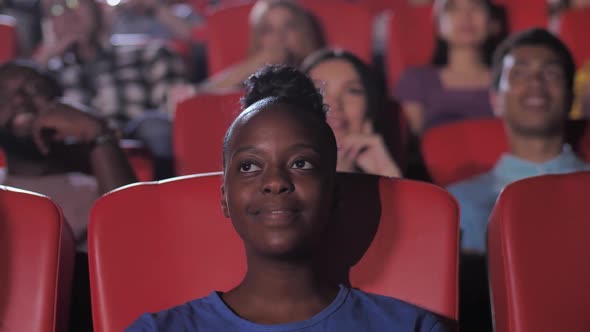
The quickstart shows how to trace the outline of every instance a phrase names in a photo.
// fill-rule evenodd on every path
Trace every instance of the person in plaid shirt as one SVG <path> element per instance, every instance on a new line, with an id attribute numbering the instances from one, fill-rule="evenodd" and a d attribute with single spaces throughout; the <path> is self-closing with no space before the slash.
<path id="1" fill-rule="evenodd" d="M 64 89 L 64 97 L 70 101 L 87 105 L 95 109 L 109 121 L 110 125 L 121 131 L 126 137 L 139 139 L 148 147 L 156 158 L 156 178 L 172 176 L 171 119 L 164 109 L 167 93 L 170 86 L 185 82 L 185 72 L 182 59 L 159 42 L 154 42 L 141 46 L 114 46 L 106 41 L 109 34 L 104 24 L 99 6 L 94 0 L 43 0 L 43 9 L 45 24 L 43 43 L 35 56 L 35 60 L 53 72 Z"/>

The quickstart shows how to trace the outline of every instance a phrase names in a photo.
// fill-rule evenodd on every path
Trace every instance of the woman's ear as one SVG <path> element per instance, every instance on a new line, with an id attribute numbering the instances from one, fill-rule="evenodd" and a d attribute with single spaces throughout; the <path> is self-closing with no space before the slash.
<path id="1" fill-rule="evenodd" d="M 230 217 L 226 198 L 225 193 L 224 185 L 222 185 L 221 188 L 221 205 L 222 211 L 225 217 L 228 218 Z"/>

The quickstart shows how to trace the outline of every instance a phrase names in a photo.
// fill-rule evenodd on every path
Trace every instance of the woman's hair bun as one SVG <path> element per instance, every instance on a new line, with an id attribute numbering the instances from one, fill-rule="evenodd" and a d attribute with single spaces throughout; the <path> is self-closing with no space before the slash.
<path id="1" fill-rule="evenodd" d="M 324 104 L 322 96 L 309 77 L 297 69 L 283 65 L 268 65 L 249 77 L 245 82 L 246 90 L 244 97 L 242 99 L 242 106 L 244 110 L 256 102 L 269 98 L 275 98 L 284 103 L 294 105 L 299 107 L 303 110 L 312 112 L 325 119 L 326 108 Z"/>

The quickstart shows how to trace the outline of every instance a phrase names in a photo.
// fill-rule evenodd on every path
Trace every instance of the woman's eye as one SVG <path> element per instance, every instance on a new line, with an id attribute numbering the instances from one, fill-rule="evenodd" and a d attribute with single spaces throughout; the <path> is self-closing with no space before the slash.
<path id="1" fill-rule="evenodd" d="M 303 160 L 298 160 L 293 163 L 292 168 L 301 169 L 312 169 L 313 167 L 313 165 L 307 161 Z"/>
<path id="2" fill-rule="evenodd" d="M 255 171 L 260 170 L 260 167 L 250 162 L 244 162 L 240 164 L 240 169 L 239 167 L 240 172 L 246 173 Z"/>

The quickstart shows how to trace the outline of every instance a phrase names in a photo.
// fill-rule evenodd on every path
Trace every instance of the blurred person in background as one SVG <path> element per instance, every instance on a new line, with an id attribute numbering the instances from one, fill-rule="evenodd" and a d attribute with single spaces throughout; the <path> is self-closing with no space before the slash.
<path id="1" fill-rule="evenodd" d="M 285 0 L 258 0 L 252 9 L 250 16 L 250 32 L 249 55 L 245 60 L 212 77 L 199 89 L 205 91 L 240 88 L 245 80 L 260 68 L 267 64 L 286 64 L 294 66 L 299 66 L 305 57 L 325 46 L 324 34 L 319 23 L 313 15 L 293 1 Z"/>
<path id="2" fill-rule="evenodd" d="M 491 33 L 497 29 L 492 18 L 493 4 L 488 0 L 436 0 L 434 10 L 437 27 L 437 39 L 431 65 L 407 70 L 398 83 L 395 95 L 401 104 L 413 133 L 418 136 L 431 127 L 449 122 L 472 118 L 491 117 L 493 115 L 488 96 L 488 89 L 490 81 L 490 63 L 492 54 L 499 37 Z"/>
<path id="3" fill-rule="evenodd" d="M 121 186 L 137 181 L 123 151 L 119 147 L 117 136 L 96 113 L 81 105 L 68 104 L 61 100 L 62 90 L 58 83 L 46 72 L 29 62 L 13 61 L 0 65 L 0 145 L 6 157 L 7 169 L 1 180 L 1 184 L 47 195 L 59 205 L 74 234 L 77 250 L 71 305 L 72 309 L 70 326 L 72 331 L 87 331 L 92 329 L 90 306 L 90 297 L 87 250 L 87 232 L 90 210 L 96 200 L 103 194 Z M 79 171 L 83 164 L 88 167 L 92 174 L 85 174 Z"/>
<path id="4" fill-rule="evenodd" d="M 512 182 L 529 177 L 547 174 L 559 174 L 586 170 L 590 170 L 590 166 L 576 156 L 569 145 L 565 141 L 565 126 L 572 103 L 575 66 L 568 48 L 556 37 L 546 30 L 536 28 L 528 30 L 513 36 L 500 46 L 495 56 L 491 98 L 495 114 L 504 120 L 508 137 L 509 152 L 504 154 L 490 172 L 451 186 L 449 190 L 457 199 L 461 208 L 462 251 L 484 255 L 486 250 L 486 232 L 489 215 L 501 190 Z"/>
<path id="5" fill-rule="evenodd" d="M 302 66 L 302 71 L 308 74 L 322 93 L 326 104 L 328 105 L 327 120 L 335 135 L 338 148 L 338 156 L 337 171 L 342 172 L 360 172 L 391 177 L 401 177 L 402 173 L 394 157 L 400 146 L 400 139 L 399 130 L 396 126 L 396 114 L 395 105 L 387 100 L 385 89 L 378 81 L 376 76 L 368 66 L 351 53 L 340 50 L 324 50 L 311 55 L 305 60 Z"/>
<path id="6" fill-rule="evenodd" d="M 99 6 L 94 0 L 43 0 L 44 28 L 43 42 L 34 58 L 38 63 L 54 72 L 64 89 L 64 95 L 68 100 L 89 106 L 96 110 L 128 138 L 140 139 L 156 158 L 155 176 L 159 179 L 173 175 L 171 134 L 172 130 L 171 121 L 167 113 L 163 111 L 169 86 L 185 82 L 185 72 L 182 60 L 175 54 L 158 42 L 150 43 L 141 47 L 116 47 L 111 44 L 108 38 L 109 27 L 105 26 Z"/>

